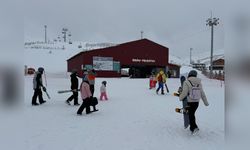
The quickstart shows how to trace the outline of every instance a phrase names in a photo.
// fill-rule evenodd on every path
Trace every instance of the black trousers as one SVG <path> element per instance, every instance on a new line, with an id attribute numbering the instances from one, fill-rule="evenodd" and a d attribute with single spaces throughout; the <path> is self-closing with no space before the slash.
<path id="1" fill-rule="evenodd" d="M 195 113 L 199 105 L 199 102 L 189 102 L 187 103 L 189 107 L 188 110 L 190 125 L 190 130 L 193 131 L 194 131 L 195 128 L 198 128 L 197 123 L 196 125 Z"/>
<path id="2" fill-rule="evenodd" d="M 90 85 L 90 90 L 93 97 L 94 97 L 94 92 L 95 88 L 94 90 L 94 85 Z"/>
<path id="3" fill-rule="evenodd" d="M 72 101 L 74 98 L 74 104 L 78 104 L 78 92 L 73 91 L 73 94 L 66 100 L 68 101 Z"/>
<path id="4" fill-rule="evenodd" d="M 35 89 L 34 92 L 34 94 L 32 98 L 32 104 L 35 104 L 36 102 L 37 96 L 39 99 L 39 103 L 42 103 L 44 101 L 42 95 L 42 90 L 40 89 Z"/>
<path id="5" fill-rule="evenodd" d="M 79 108 L 77 112 L 77 114 L 82 114 L 82 113 L 85 107 L 86 109 L 86 114 L 90 113 L 90 99 L 88 98 L 84 99 L 83 98 L 83 103 L 82 104 Z"/>

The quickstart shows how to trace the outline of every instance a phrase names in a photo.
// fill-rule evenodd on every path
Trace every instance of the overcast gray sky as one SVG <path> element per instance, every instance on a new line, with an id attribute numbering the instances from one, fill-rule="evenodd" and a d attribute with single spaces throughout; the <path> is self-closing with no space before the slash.
<path id="1" fill-rule="evenodd" d="M 170 48 L 170 53 L 182 57 L 188 57 L 190 48 L 193 48 L 193 53 L 195 54 L 210 50 L 210 31 L 208 26 L 206 26 L 206 19 L 210 16 L 210 12 L 213 11 L 213 16 L 221 18 L 220 23 L 215 29 L 215 49 L 223 49 L 224 43 L 223 8 L 226 6 L 222 3 L 227 1 L 225 0 L 142 0 L 52 0 L 29 0 L 25 7 L 24 24 L 24 34 L 25 40 L 44 40 L 44 25 L 48 25 L 48 37 L 51 41 L 60 34 L 63 27 L 67 27 L 71 32 L 73 41 L 96 42 L 104 42 L 121 43 L 136 40 L 140 38 L 140 31 L 144 30 L 144 37 Z"/>

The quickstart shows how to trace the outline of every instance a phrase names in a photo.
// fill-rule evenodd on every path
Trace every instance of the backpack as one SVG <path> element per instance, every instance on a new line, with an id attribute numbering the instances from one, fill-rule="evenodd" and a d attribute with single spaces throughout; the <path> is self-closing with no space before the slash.
<path id="1" fill-rule="evenodd" d="M 193 85 L 190 80 L 188 80 L 190 83 L 192 87 L 190 91 L 189 92 L 189 96 L 191 100 L 193 100 L 197 101 L 201 99 L 201 87 L 200 89 L 199 84 L 196 86 Z"/>

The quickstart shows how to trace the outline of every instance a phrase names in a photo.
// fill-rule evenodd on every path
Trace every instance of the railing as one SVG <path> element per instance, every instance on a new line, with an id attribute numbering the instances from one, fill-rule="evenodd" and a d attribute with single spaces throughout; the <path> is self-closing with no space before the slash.
<path id="1" fill-rule="evenodd" d="M 203 74 L 207 77 L 211 79 L 215 79 L 224 81 L 224 72 L 220 71 L 215 71 L 211 73 L 213 74 L 210 74 L 210 72 L 205 70 L 201 72 L 203 73 L 201 74 Z"/>

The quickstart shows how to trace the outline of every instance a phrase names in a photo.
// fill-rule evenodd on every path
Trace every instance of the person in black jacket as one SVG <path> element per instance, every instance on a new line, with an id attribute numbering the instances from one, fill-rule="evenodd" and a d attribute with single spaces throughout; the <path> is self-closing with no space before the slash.
<path id="1" fill-rule="evenodd" d="M 42 91 L 46 91 L 46 89 L 43 85 L 42 80 L 42 75 L 44 71 L 44 68 L 40 67 L 39 67 L 37 72 L 35 74 L 33 80 L 33 84 L 34 94 L 32 98 L 32 105 L 40 105 L 36 102 L 37 96 L 39 99 L 39 103 L 42 104 L 46 102 L 47 101 L 43 100 L 41 87 L 44 90 Z"/>
<path id="2" fill-rule="evenodd" d="M 78 84 L 77 72 L 75 71 L 74 70 L 70 76 L 71 78 L 71 89 L 73 93 L 66 101 L 66 103 L 70 105 L 70 100 L 71 102 L 74 98 L 74 105 L 79 105 L 78 100 L 78 88 L 79 84 L 78 86 L 79 82 Z"/>

